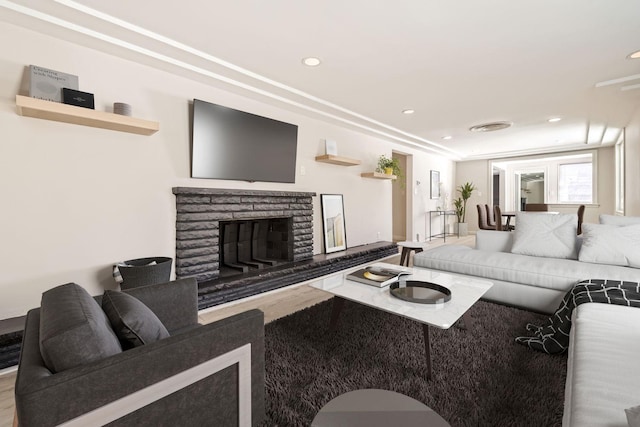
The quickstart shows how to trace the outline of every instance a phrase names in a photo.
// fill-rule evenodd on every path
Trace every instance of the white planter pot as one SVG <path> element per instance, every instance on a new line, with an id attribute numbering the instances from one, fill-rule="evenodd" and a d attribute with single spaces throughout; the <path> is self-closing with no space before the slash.
<path id="1" fill-rule="evenodd" d="M 458 230 L 457 230 L 460 237 L 469 235 L 468 234 L 468 224 L 466 223 L 459 223 L 457 224 Z"/>

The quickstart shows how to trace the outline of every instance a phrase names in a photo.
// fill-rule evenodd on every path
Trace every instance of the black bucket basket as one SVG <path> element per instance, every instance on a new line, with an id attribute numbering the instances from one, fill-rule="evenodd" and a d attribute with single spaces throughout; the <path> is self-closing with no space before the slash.
<path id="1" fill-rule="evenodd" d="M 149 285 L 169 282 L 172 264 L 172 258 L 164 257 L 151 257 L 138 259 L 128 260 L 118 267 L 122 278 L 121 289 L 126 289 Z"/>

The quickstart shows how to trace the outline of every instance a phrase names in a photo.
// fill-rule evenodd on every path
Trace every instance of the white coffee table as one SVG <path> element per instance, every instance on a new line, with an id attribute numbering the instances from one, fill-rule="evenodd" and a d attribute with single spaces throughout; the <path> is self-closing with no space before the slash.
<path id="1" fill-rule="evenodd" d="M 466 276 L 455 276 L 438 271 L 421 268 L 410 268 L 414 273 L 409 276 L 403 276 L 408 280 L 424 281 L 438 284 L 447 288 L 451 291 L 451 299 L 445 303 L 437 304 L 423 304 L 405 301 L 390 295 L 389 287 L 381 288 L 345 279 L 347 274 L 366 266 L 360 266 L 345 271 L 340 274 L 325 277 L 309 283 L 312 287 L 329 292 L 335 296 L 333 304 L 330 327 L 335 330 L 345 300 L 349 300 L 416 321 L 423 325 L 427 368 L 427 378 L 431 379 L 432 374 L 429 333 L 430 326 L 442 329 L 447 329 L 454 325 L 459 319 L 463 318 L 465 329 L 471 327 L 471 318 L 468 311 L 492 286 L 491 282 Z M 399 268 L 397 264 L 375 263 L 370 265 L 388 268 Z"/>

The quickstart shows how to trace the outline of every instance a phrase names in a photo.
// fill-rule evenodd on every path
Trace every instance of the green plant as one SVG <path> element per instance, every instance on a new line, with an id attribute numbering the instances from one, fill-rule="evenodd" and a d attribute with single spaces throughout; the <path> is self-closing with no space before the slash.
<path id="1" fill-rule="evenodd" d="M 398 159 L 390 158 L 383 154 L 379 157 L 378 161 L 378 165 L 376 171 L 384 173 L 386 168 L 393 168 L 393 174 L 400 170 L 399 163 Z"/>
<path id="2" fill-rule="evenodd" d="M 463 222 L 464 224 L 466 217 L 466 209 L 467 201 L 471 196 L 474 190 L 476 189 L 473 183 L 468 182 L 458 187 L 457 191 L 460 193 L 461 197 L 460 199 L 462 203 L 462 207 L 461 214 L 458 218 L 459 222 Z M 457 204 L 456 206 L 456 215 L 457 213 Z M 460 221 L 460 216 L 462 220 Z M 454 204 L 455 206 L 455 201 Z"/>
<path id="3" fill-rule="evenodd" d="M 403 183 L 403 174 L 399 164 L 399 160 L 396 158 L 387 158 L 384 154 L 379 157 L 376 172 L 385 173 L 385 169 L 390 168 L 392 169 L 392 174 L 397 176 L 399 181 Z"/>
<path id="4" fill-rule="evenodd" d="M 453 201 L 455 213 L 457 217 L 458 223 L 462 222 L 464 222 L 460 220 L 462 219 L 464 210 L 463 209 L 463 200 L 460 198 L 458 198 Z"/>

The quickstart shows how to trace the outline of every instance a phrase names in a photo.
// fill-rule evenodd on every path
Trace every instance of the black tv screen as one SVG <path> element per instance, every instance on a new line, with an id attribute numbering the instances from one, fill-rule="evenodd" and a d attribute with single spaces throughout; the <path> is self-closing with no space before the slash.
<path id="1" fill-rule="evenodd" d="M 294 183 L 296 167 L 297 135 L 298 126 L 199 100 L 194 98 L 193 107 L 192 136 L 192 161 L 191 176 L 195 178 Z"/>

